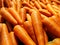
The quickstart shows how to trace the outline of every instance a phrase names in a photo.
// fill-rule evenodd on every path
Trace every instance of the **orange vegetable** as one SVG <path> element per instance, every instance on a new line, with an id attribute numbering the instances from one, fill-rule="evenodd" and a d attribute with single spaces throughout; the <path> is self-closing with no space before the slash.
<path id="1" fill-rule="evenodd" d="M 2 24 L 2 28 L 1 37 L 2 35 L 1 40 L 1 45 L 12 45 L 12 43 L 9 36 L 8 30 L 6 24 Z"/>
<path id="2" fill-rule="evenodd" d="M 12 44 L 14 45 L 18 45 L 16 40 L 15 37 L 14 32 L 10 32 L 9 35 L 11 39 Z"/>
<path id="3" fill-rule="evenodd" d="M 15 25 L 17 24 L 17 22 L 11 14 L 3 7 L 2 9 L 1 7 L 1 13 L 4 19 L 5 19 L 9 22 Z"/>
<path id="4" fill-rule="evenodd" d="M 16 25 L 14 28 L 14 32 L 17 37 L 26 45 L 36 45 L 32 39 L 30 37 L 24 28 L 23 29 L 20 25 Z"/>
<path id="5" fill-rule="evenodd" d="M 39 12 L 35 10 L 33 10 L 31 14 L 32 22 L 34 29 L 35 34 L 38 42 L 38 45 L 44 45 L 44 37 L 42 25 L 41 18 Z"/>

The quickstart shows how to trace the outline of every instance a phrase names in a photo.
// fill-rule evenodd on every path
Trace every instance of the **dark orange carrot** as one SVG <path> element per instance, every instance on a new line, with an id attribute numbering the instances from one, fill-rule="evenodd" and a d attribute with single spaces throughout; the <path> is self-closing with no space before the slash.
<path id="1" fill-rule="evenodd" d="M 18 45 L 16 40 L 15 37 L 14 32 L 10 32 L 9 35 L 11 39 L 12 44 L 14 45 Z"/>
<path id="2" fill-rule="evenodd" d="M 24 28 L 23 29 L 20 25 L 16 25 L 13 30 L 14 30 L 15 35 L 26 45 L 36 45 L 32 39 L 30 37 Z"/>
<path id="3" fill-rule="evenodd" d="M 12 25 L 7 21 L 6 20 L 6 24 L 8 28 L 8 31 L 11 32 L 12 30 Z"/>
<path id="4" fill-rule="evenodd" d="M 48 10 L 44 9 L 39 9 L 39 12 L 47 16 L 51 16 L 51 14 Z"/>
<path id="5" fill-rule="evenodd" d="M 4 22 L 4 20 L 1 14 L 0 16 L 0 23 Z"/>
<path id="6" fill-rule="evenodd" d="M 2 9 L 1 7 L 1 13 L 4 18 L 9 22 L 15 25 L 17 24 L 17 22 L 11 14 L 3 7 Z"/>
<path id="7" fill-rule="evenodd" d="M 8 8 L 8 10 L 11 14 L 17 21 L 20 25 L 21 24 L 23 23 L 21 18 L 17 12 L 15 12 L 17 11 L 12 8 Z"/>
<path id="8" fill-rule="evenodd" d="M 27 32 L 35 43 L 37 44 L 37 41 L 35 35 L 33 28 L 32 23 L 28 21 L 25 21 L 24 24 L 24 28 L 25 28 Z"/>
<path id="9" fill-rule="evenodd" d="M 31 15 L 33 27 L 34 27 L 35 34 L 38 42 L 38 45 L 44 45 L 44 37 L 42 25 L 41 18 L 39 12 L 35 10 L 33 10 Z"/>
<path id="10" fill-rule="evenodd" d="M 25 8 L 21 8 L 20 11 L 20 15 L 22 19 L 23 23 L 26 19 L 26 9 Z"/>
<path id="11" fill-rule="evenodd" d="M 2 40 L 1 45 L 12 45 L 12 43 L 9 36 L 8 30 L 6 24 L 2 24 L 2 30 L 1 35 L 2 37 L 1 38 Z"/>

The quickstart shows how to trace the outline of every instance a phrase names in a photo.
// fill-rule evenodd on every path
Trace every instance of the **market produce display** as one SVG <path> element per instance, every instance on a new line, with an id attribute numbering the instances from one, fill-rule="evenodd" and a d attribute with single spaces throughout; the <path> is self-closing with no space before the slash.
<path id="1" fill-rule="evenodd" d="M 0 45 L 60 45 L 60 0 L 0 0 Z"/>

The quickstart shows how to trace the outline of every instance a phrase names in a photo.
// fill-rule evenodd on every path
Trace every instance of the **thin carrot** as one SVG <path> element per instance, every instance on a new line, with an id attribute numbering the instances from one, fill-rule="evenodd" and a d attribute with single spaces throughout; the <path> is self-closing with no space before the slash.
<path id="1" fill-rule="evenodd" d="M 16 25 L 13 30 L 14 30 L 15 35 L 26 45 L 36 45 L 32 39 L 30 37 L 24 28 L 23 29 L 20 25 Z"/>
<path id="2" fill-rule="evenodd" d="M 2 40 L 1 45 L 12 45 L 12 43 L 9 36 L 8 30 L 6 24 L 2 24 L 2 30 L 1 35 L 2 37 L 1 38 Z"/>
<path id="3" fill-rule="evenodd" d="M 10 32 L 9 35 L 11 39 L 12 44 L 14 45 L 18 45 L 16 40 L 15 37 L 14 32 Z"/>
<path id="4" fill-rule="evenodd" d="M 5 8 L 1 8 L 1 13 L 4 18 L 9 22 L 15 25 L 17 24 L 17 22 L 14 18 Z"/>
<path id="5" fill-rule="evenodd" d="M 52 7 L 51 4 L 47 4 L 47 10 L 51 12 L 52 14 L 57 15 L 57 14 Z"/>
<path id="6" fill-rule="evenodd" d="M 35 6 L 39 9 L 41 9 L 41 7 L 38 2 L 39 1 L 34 1 Z"/>
<path id="7" fill-rule="evenodd" d="M 20 11 L 20 15 L 22 19 L 23 23 L 26 19 L 26 9 L 25 8 L 21 8 Z"/>
<path id="8" fill-rule="evenodd" d="M 48 10 L 44 9 L 39 9 L 40 13 L 41 13 L 47 16 L 51 16 L 51 14 Z"/>
<path id="9" fill-rule="evenodd" d="M 20 25 L 21 24 L 23 23 L 21 18 L 17 12 L 15 12 L 17 11 L 12 8 L 8 8 L 8 10 L 11 14 L 17 21 Z"/>
<path id="10" fill-rule="evenodd" d="M 31 0 L 30 3 L 33 7 L 34 5 L 34 4 Z"/>
<path id="11" fill-rule="evenodd" d="M 24 23 L 24 28 L 25 28 L 27 32 L 35 43 L 37 44 L 37 41 L 35 35 L 32 24 L 30 23 L 32 22 L 26 21 Z"/>
<path id="12" fill-rule="evenodd" d="M 34 29 L 35 34 L 38 42 L 38 45 L 44 45 L 44 37 L 42 25 L 41 18 L 39 12 L 35 10 L 33 10 L 31 14 L 32 22 Z"/>

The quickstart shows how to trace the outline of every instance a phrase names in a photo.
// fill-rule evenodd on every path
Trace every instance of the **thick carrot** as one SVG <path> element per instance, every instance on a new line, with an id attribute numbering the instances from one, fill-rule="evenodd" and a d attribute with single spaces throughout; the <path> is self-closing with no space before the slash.
<path id="1" fill-rule="evenodd" d="M 39 9 L 40 13 L 41 13 L 47 16 L 51 16 L 51 14 L 48 10 L 44 9 Z"/>
<path id="2" fill-rule="evenodd" d="M 27 20 L 32 23 L 32 22 L 30 14 L 27 14 Z"/>
<path id="3" fill-rule="evenodd" d="M 12 25 L 7 21 L 6 20 L 6 24 L 9 32 L 13 31 L 12 30 Z"/>
<path id="4" fill-rule="evenodd" d="M 23 23 L 26 19 L 26 9 L 25 8 L 21 8 L 20 11 L 20 15 L 22 19 Z"/>
<path id="5" fill-rule="evenodd" d="M 39 9 L 41 9 L 41 7 L 39 3 L 37 2 L 39 1 L 34 1 L 35 6 Z"/>
<path id="6" fill-rule="evenodd" d="M 17 21 L 20 25 L 21 24 L 23 23 L 21 18 L 17 12 L 15 12 L 17 11 L 12 8 L 8 8 L 8 10 L 11 14 Z"/>
<path id="7" fill-rule="evenodd" d="M 24 28 L 23 29 L 20 25 L 16 25 L 13 30 L 14 30 L 15 35 L 26 45 L 36 45 L 32 39 L 30 37 Z"/>
<path id="8" fill-rule="evenodd" d="M 57 15 L 57 14 L 52 7 L 51 4 L 47 4 L 47 10 L 51 12 L 52 14 Z"/>
<path id="9" fill-rule="evenodd" d="M 17 24 L 17 22 L 14 18 L 5 8 L 1 8 L 1 13 L 4 18 L 9 22 L 15 25 Z"/>
<path id="10" fill-rule="evenodd" d="M 51 33 L 57 37 L 60 37 L 60 28 L 54 21 L 47 17 L 43 15 L 42 14 L 43 20 L 43 22 L 45 25 L 49 30 L 46 30 Z M 54 33 L 53 34 L 53 32 L 54 32 Z M 58 35 L 57 36 L 57 34 L 58 34 Z"/>
<path id="11" fill-rule="evenodd" d="M 2 30 L 1 35 L 2 37 L 1 38 L 2 40 L 1 45 L 12 45 L 12 43 L 9 36 L 8 30 L 6 24 L 2 24 Z"/>
<path id="12" fill-rule="evenodd" d="M 37 44 L 37 41 L 35 35 L 32 24 L 30 23 L 32 22 L 27 21 L 25 22 L 24 23 L 24 28 L 25 28 L 27 32 L 35 43 Z"/>
<path id="13" fill-rule="evenodd" d="M 31 15 L 33 27 L 34 27 L 35 34 L 38 42 L 38 45 L 44 45 L 44 37 L 42 25 L 41 18 L 39 12 L 35 10 L 33 10 Z"/>
<path id="14" fill-rule="evenodd" d="M 11 39 L 12 44 L 14 45 L 18 45 L 16 40 L 15 37 L 14 32 L 10 32 L 9 35 Z"/>

